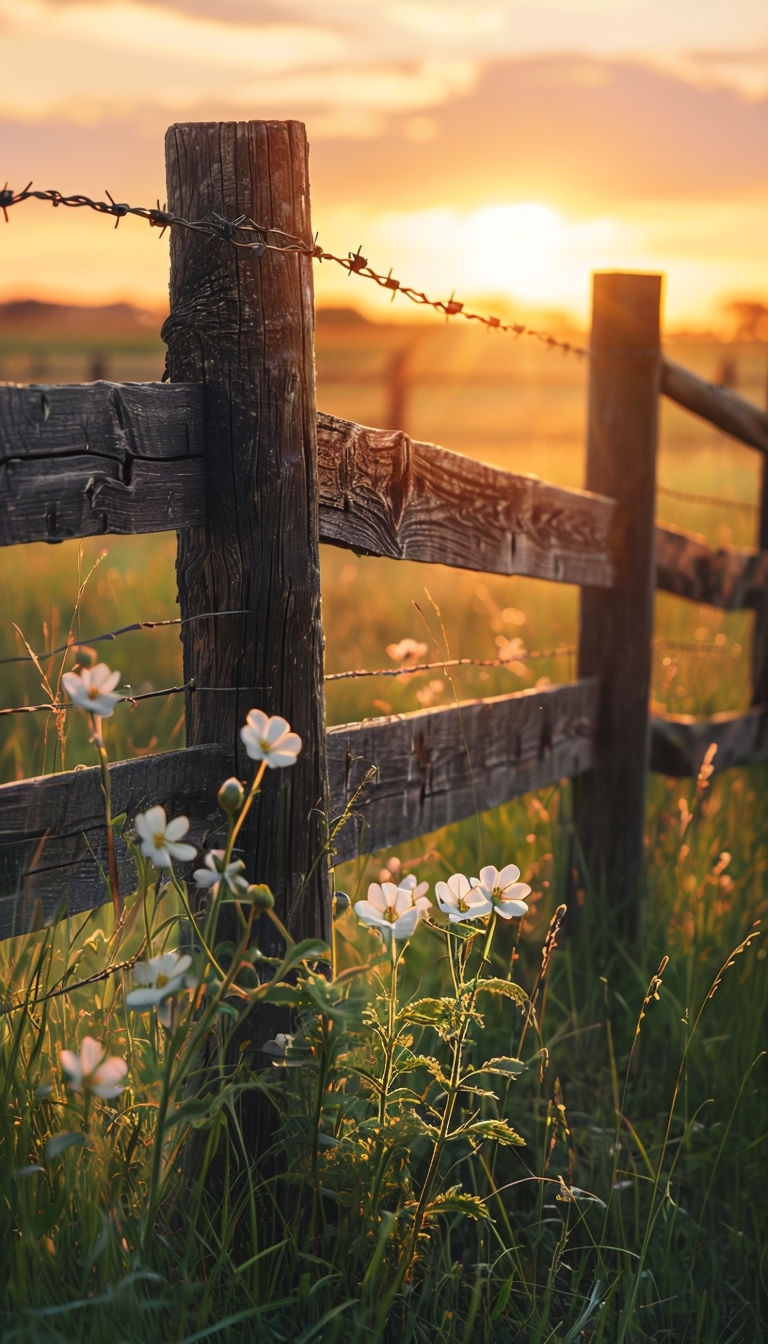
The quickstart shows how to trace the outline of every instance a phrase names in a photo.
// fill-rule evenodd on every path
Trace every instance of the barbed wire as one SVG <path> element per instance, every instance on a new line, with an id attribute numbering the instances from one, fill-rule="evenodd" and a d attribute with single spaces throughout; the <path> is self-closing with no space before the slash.
<path id="1" fill-rule="evenodd" d="M 751 513 L 759 512 L 759 505 L 750 502 L 690 493 L 659 485 L 656 490 L 658 494 L 684 502 L 700 505 L 706 505 L 747 511 Z"/>
<path id="2" fill-rule="evenodd" d="M 49 203 L 54 207 L 85 208 L 114 218 L 116 229 L 122 218 L 130 215 L 145 220 L 151 227 L 159 228 L 161 237 L 167 229 L 180 228 L 222 241 L 260 257 L 268 251 L 299 253 L 320 262 L 328 261 L 340 266 L 349 273 L 368 280 L 391 293 L 392 300 L 398 293 L 416 305 L 429 307 L 446 317 L 460 317 L 500 332 L 535 339 L 550 349 L 558 349 L 565 353 L 587 358 L 589 352 L 583 347 L 522 323 L 504 322 L 501 318 L 468 310 L 452 293 L 448 300 L 434 300 L 422 290 L 404 284 L 393 275 L 391 266 L 386 275 L 371 267 L 362 252 L 362 245 L 342 256 L 327 251 L 315 240 L 311 243 L 286 231 L 261 225 L 244 215 L 232 219 L 215 212 L 201 220 L 191 221 L 170 212 L 158 203 L 156 207 L 133 206 L 116 201 L 106 190 L 107 201 L 98 201 L 81 194 L 66 196 L 56 189 L 33 190 L 31 181 L 22 191 L 14 192 L 6 183 L 0 194 L 0 210 L 8 224 L 8 209 L 32 198 Z"/>
<path id="3" fill-rule="evenodd" d="M 111 631 L 92 636 L 76 638 L 44 653 L 30 653 L 0 659 L 0 666 L 28 662 L 41 663 L 69 650 L 75 651 L 81 648 L 102 642 L 115 640 L 123 634 L 175 625 L 183 625 L 194 621 L 228 616 L 249 615 L 246 609 L 235 609 L 226 611 L 199 613 L 184 618 L 180 617 L 136 622 Z"/>
<path id="4" fill-rule="evenodd" d="M 464 657 L 391 668 L 367 669 L 358 669 L 325 675 L 325 682 L 331 682 L 369 677 L 398 677 L 419 674 L 429 671 L 468 666 L 481 668 L 502 667 L 512 664 L 524 664 L 529 661 L 551 659 L 559 656 L 572 657 L 577 653 L 577 647 L 573 645 L 563 645 L 547 650 L 522 651 L 507 659 L 481 659 Z"/>
<path id="5" fill-rule="evenodd" d="M 691 652 L 734 656 L 743 652 L 743 645 L 737 640 L 730 641 L 726 640 L 709 642 L 687 641 L 662 638 L 655 638 L 652 642 L 654 648 L 661 650 L 668 649 L 676 651 Z"/>
<path id="6" fill-rule="evenodd" d="M 233 688 L 197 688 L 193 680 L 180 686 L 169 687 L 156 690 L 120 696 L 119 703 L 129 702 L 130 703 L 202 689 L 209 690 L 229 690 Z M 75 704 L 68 702 L 49 701 L 43 704 L 0 708 L 0 717 L 17 714 L 26 714 L 42 712 L 57 713 L 68 713 L 77 708 Z"/>
<path id="7" fill-rule="evenodd" d="M 358 669 L 326 674 L 325 683 L 364 678 L 395 678 L 460 667 L 493 668 L 563 657 L 573 658 L 578 652 L 577 645 L 559 645 L 552 649 L 525 651 L 507 659 L 454 658 L 402 667 L 370 669 Z M 184 694 L 235 694 L 243 692 L 243 687 L 199 686 L 193 678 L 183 684 L 121 696 L 119 703 L 132 704 L 165 696 Z M 736 641 L 693 642 L 654 637 L 651 647 L 660 651 L 665 649 L 732 656 L 743 651 L 741 644 Z M 68 713 L 80 707 L 70 702 L 51 701 L 41 704 L 0 708 L 0 717 L 41 712 L 56 713 Z M 124 629 L 128 630 L 140 629 L 147 626 L 180 623 L 176 621 L 139 623 Z"/>

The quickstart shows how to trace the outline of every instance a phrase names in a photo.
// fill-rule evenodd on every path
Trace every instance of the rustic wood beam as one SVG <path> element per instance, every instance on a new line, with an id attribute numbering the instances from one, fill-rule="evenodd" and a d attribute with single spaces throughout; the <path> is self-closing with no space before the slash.
<path id="1" fill-rule="evenodd" d="M 330 774 L 330 829 L 349 811 L 334 841 L 335 862 L 409 839 L 580 772 L 591 766 L 596 682 L 582 682 L 328 729 L 325 737 Z M 107 902 L 105 825 L 100 770 L 92 768 L 0 786 L 0 939 L 52 921 L 59 911 L 76 914 Z M 185 814 L 191 819 L 190 839 L 202 847 L 222 844 L 223 816 L 216 806 L 216 791 L 231 769 L 231 755 L 225 746 L 207 745 L 110 765 L 113 814 L 126 813 L 128 831 L 137 812 L 160 803 L 169 815 Z M 132 891 L 136 876 L 123 840 L 117 841 L 122 894 Z M 254 808 L 259 818 L 265 801 L 261 797 Z"/>
<path id="2" fill-rule="evenodd" d="M 346 546 L 361 553 L 455 566 L 484 572 L 514 574 L 607 588 L 613 583 L 613 564 L 609 544 L 614 502 L 598 495 L 551 485 L 533 476 L 516 475 L 464 457 L 432 444 L 415 442 L 402 432 L 370 428 L 320 413 L 318 421 L 320 540 Z"/>
<path id="3" fill-rule="evenodd" d="M 203 400 L 200 386 L 101 383 L 54 387 L 0 385 L 0 546 L 33 541 L 59 542 L 72 537 L 174 530 L 202 521 L 205 516 L 203 473 Z"/>
<path id="4" fill-rule="evenodd" d="M 93 908 L 110 899 L 105 878 L 107 858 L 103 799 L 99 766 L 0 786 L 0 940 L 51 922 L 59 912 L 73 914 Z M 193 747 L 111 765 L 112 815 L 127 814 L 129 829 L 136 814 L 157 803 L 165 807 L 168 816 L 187 815 L 191 823 L 190 838 L 201 846 L 222 844 L 224 818 L 215 801 L 218 788 L 229 772 L 230 759 L 224 746 Z M 135 869 L 123 840 L 117 837 L 117 849 L 121 889 L 124 896 L 136 887 Z"/>
<path id="5" fill-rule="evenodd" d="M 768 550 L 755 551 L 745 548 L 727 548 L 711 549 L 702 536 L 667 525 L 656 524 L 656 585 L 658 589 L 676 594 L 692 601 L 704 603 L 727 610 L 760 609 L 768 581 Z"/>
<path id="6" fill-rule="evenodd" d="M 744 443 L 768 455 L 768 414 L 731 391 L 710 383 L 683 367 L 663 357 L 661 364 L 661 391 L 672 400 Z"/>
<path id="7" fill-rule="evenodd" d="M 348 725 L 328 729 L 327 739 L 334 859 L 335 863 L 411 839 L 589 769 L 593 763 L 593 736 L 598 684 L 591 680 Z"/>
<path id="8" fill-rule="evenodd" d="M 756 706 L 744 713 L 722 712 L 707 718 L 695 718 L 691 716 L 654 716 L 651 721 L 651 770 L 674 777 L 697 776 L 708 747 L 713 743 L 718 747 L 712 764 L 717 772 L 733 766 L 751 764 L 768 759 L 768 712 L 764 706 Z"/>

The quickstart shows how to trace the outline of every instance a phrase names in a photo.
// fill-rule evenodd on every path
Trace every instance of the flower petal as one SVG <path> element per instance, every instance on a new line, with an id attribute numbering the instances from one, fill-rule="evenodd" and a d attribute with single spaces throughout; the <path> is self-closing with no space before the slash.
<path id="1" fill-rule="evenodd" d="M 168 822 L 165 828 L 165 836 L 167 841 L 177 841 L 188 832 L 190 824 L 188 817 L 181 815 Z"/>

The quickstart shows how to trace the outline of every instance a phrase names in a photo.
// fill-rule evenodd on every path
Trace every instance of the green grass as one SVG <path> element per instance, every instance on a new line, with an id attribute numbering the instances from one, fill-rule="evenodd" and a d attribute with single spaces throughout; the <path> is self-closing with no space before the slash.
<path id="1" fill-rule="evenodd" d="M 190 1141 L 207 1166 L 229 1173 L 225 1206 L 214 1208 L 196 1186 L 195 1221 L 160 1220 L 150 1256 L 136 1253 L 151 1149 L 152 1106 L 144 1127 L 123 1121 L 92 1151 L 69 1149 L 22 1213 L 37 1226 L 35 1254 L 14 1248 L 14 1300 L 38 1310 L 4 1317 L 4 1340 L 238 1340 L 256 1331 L 265 1339 L 507 1341 L 517 1344 L 656 1344 L 753 1344 L 768 1313 L 766 1261 L 768 955 L 763 936 L 721 969 L 767 911 L 768 840 L 762 825 L 766 767 L 716 774 L 709 787 L 652 776 L 647 817 L 648 871 L 642 938 L 633 950 L 622 944 L 612 893 L 589 889 L 572 901 L 537 1009 L 547 1052 L 506 1097 L 527 1147 L 480 1153 L 473 1176 L 492 1207 L 492 1226 L 455 1219 L 434 1230 L 418 1270 L 381 1321 L 333 1239 L 308 1243 L 275 1200 L 276 1170 L 260 1185 L 243 1156 L 239 1132 L 203 1120 Z M 322 548 L 323 615 L 329 672 L 388 666 L 386 645 L 408 635 L 433 647 L 445 636 L 451 657 L 493 658 L 498 635 L 519 635 L 531 651 L 575 643 L 578 594 L 570 587 L 360 558 L 337 548 Z M 585 370 L 581 364 L 479 336 L 451 343 L 439 329 L 435 349 L 455 382 L 414 391 L 410 432 L 504 465 L 577 486 L 582 477 Z M 174 615 L 173 536 L 87 542 L 80 562 L 76 544 L 7 549 L 0 557 L 2 658 L 24 652 L 11 621 L 38 652 L 65 640 L 71 623 L 75 638 Z M 400 858 L 430 880 L 514 860 L 534 891 L 520 944 L 498 939 L 495 968 L 534 992 L 549 918 L 570 891 L 570 793 L 550 789 L 400 848 Z M 33 1104 L 28 1088 L 55 1072 L 56 1041 L 84 1029 L 94 1009 L 106 1014 L 114 1049 L 127 1039 L 113 978 L 97 989 L 29 1006 L 24 1031 L 4 1038 L 7 1086 L 15 1090 L 0 1144 L 4 1218 L 34 1189 L 11 1172 L 38 1159 L 46 1126 L 67 1119 L 65 1097 Z M 653 697 L 660 709 L 701 714 L 747 707 L 752 619 L 658 595 Z M 663 407 L 659 480 L 672 489 L 740 501 L 756 499 L 758 459 L 675 408 Z M 57 931 L 49 953 L 40 942 L 0 948 L 6 992 L 100 971 L 107 952 L 101 911 Z M 181 683 L 178 627 L 132 632 L 96 648 L 139 691 Z M 182 697 L 146 701 L 108 722 L 111 758 L 182 744 Z M 328 684 L 329 722 L 413 709 L 429 679 L 365 679 Z M 4 719 L 2 778 L 11 779 L 60 768 L 60 746 L 49 714 Z M 459 670 L 433 695 L 435 703 L 533 685 L 539 676 L 566 682 L 576 674 L 572 654 L 531 660 L 519 676 L 502 669 Z M 721 544 L 754 545 L 755 516 L 744 510 L 661 497 L 658 516 Z M 351 408 L 344 387 L 322 380 L 339 354 L 320 351 L 320 406 L 373 424 L 381 418 L 381 389 L 358 385 Z M 431 935 L 425 933 L 407 966 L 407 989 L 435 994 L 445 982 Z M 485 1009 L 484 1053 L 515 1054 L 522 1024 L 499 1002 Z M 0 667 L 3 705 L 38 704 L 48 698 L 30 664 Z M 337 870 L 338 887 L 359 899 L 387 856 L 373 856 Z M 738 350 L 744 392 L 761 400 L 765 350 Z M 509 368 L 512 392 L 470 390 L 471 372 L 490 364 Z M 92 762 L 86 731 L 70 718 L 65 763 Z M 671 356 L 711 377 L 718 352 L 693 346 Z M 384 1270 L 388 1251 L 372 1237 L 369 1287 Z M 349 913 L 336 926 L 351 958 L 360 941 Z M 89 580 L 72 617 L 79 580 L 103 549 L 108 553 Z M 44 666 L 52 685 L 62 666 L 55 658 Z M 657 1000 L 648 990 L 665 956 Z"/>

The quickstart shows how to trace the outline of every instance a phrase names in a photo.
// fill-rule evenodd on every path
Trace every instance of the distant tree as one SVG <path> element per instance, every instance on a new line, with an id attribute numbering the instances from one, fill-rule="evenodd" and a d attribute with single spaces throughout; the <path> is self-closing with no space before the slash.
<path id="1" fill-rule="evenodd" d="M 735 341 L 747 341 L 751 342 L 768 341 L 768 305 L 757 301 L 735 300 L 724 305 L 724 310 L 733 319 L 734 327 L 731 339 Z"/>

